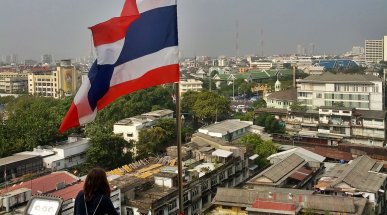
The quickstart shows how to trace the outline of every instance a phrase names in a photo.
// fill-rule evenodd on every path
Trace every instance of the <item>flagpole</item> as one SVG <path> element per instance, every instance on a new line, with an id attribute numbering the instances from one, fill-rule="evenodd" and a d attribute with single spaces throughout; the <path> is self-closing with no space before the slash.
<path id="1" fill-rule="evenodd" d="M 183 189 L 182 170 L 182 164 L 181 145 L 181 116 L 180 99 L 179 82 L 175 82 L 176 96 L 176 113 L 177 133 L 177 143 L 178 171 L 178 191 L 179 211 L 179 215 L 180 215 L 184 214 L 183 197 Z"/>

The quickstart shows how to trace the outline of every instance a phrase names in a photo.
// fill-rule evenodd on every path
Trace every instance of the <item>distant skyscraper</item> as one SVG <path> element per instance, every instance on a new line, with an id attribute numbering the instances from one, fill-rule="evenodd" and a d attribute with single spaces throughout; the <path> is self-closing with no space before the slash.
<path id="1" fill-rule="evenodd" d="M 18 64 L 19 62 L 19 60 L 18 55 L 14 54 L 12 54 L 11 57 L 11 63 Z"/>
<path id="2" fill-rule="evenodd" d="M 300 55 L 305 55 L 305 49 L 303 45 L 299 44 L 297 46 L 297 54 Z"/>
<path id="3" fill-rule="evenodd" d="M 41 56 L 41 61 L 44 65 L 44 63 L 51 64 L 52 64 L 53 61 L 52 56 L 51 54 L 45 54 Z"/>
<path id="4" fill-rule="evenodd" d="M 382 59 L 383 61 L 383 40 L 365 40 L 365 59 L 366 63 L 379 63 Z"/>
<path id="5" fill-rule="evenodd" d="M 6 55 L 5 57 L 4 55 L 4 60 L 3 60 L 5 64 L 9 65 L 10 63 L 11 65 L 11 56 L 10 55 Z"/>

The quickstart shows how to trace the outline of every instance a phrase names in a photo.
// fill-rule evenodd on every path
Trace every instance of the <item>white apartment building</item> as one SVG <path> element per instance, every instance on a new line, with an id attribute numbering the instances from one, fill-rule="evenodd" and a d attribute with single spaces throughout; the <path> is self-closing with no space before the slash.
<path id="1" fill-rule="evenodd" d="M 202 86 L 203 82 L 199 80 L 193 79 L 189 79 L 185 80 L 181 80 L 179 83 L 180 87 L 180 96 L 187 92 L 188 91 L 197 91 L 197 92 L 202 90 Z"/>
<path id="2" fill-rule="evenodd" d="M 72 167 L 86 162 L 86 152 L 90 145 L 88 138 L 72 137 L 68 137 L 68 140 L 60 143 L 52 147 L 41 148 L 37 148 L 32 151 L 26 151 L 17 154 L 24 155 L 40 155 L 43 159 L 43 163 L 44 167 L 56 171 Z"/>
<path id="3" fill-rule="evenodd" d="M 382 59 L 383 61 L 383 39 L 381 40 L 365 40 L 365 59 L 366 63 L 379 63 Z"/>
<path id="4" fill-rule="evenodd" d="M 250 64 L 250 68 L 255 69 L 264 70 L 268 70 L 272 68 L 273 67 L 273 63 L 269 61 L 259 61 L 257 62 L 251 62 Z"/>
<path id="5" fill-rule="evenodd" d="M 317 75 L 309 76 L 304 79 L 297 80 L 297 100 L 303 103 L 310 109 L 314 109 L 321 106 L 335 106 L 335 104 L 341 103 L 346 107 L 350 107 L 362 110 L 383 110 L 384 105 L 383 90 L 383 81 L 378 77 L 371 75 L 347 74 L 333 74 L 328 72 L 321 75 Z"/>
<path id="6" fill-rule="evenodd" d="M 62 60 L 59 65 L 55 71 L 50 71 L 32 72 L 28 74 L 28 93 L 34 95 L 38 95 L 46 97 L 63 98 L 61 97 L 74 95 L 81 83 L 81 77 L 79 73 L 72 64 L 70 60 Z"/>
<path id="7" fill-rule="evenodd" d="M 116 134 L 122 134 L 123 138 L 128 142 L 132 140 L 134 141 L 138 141 L 139 139 L 139 134 L 141 130 L 145 128 L 149 128 L 156 124 L 156 123 L 159 119 L 166 118 L 173 118 L 173 112 L 174 111 L 165 109 L 166 110 L 159 110 L 146 113 L 136 116 L 128 118 L 123 119 L 115 123 L 113 127 L 113 132 Z M 136 156 L 136 145 L 134 144 L 132 151 Z"/>

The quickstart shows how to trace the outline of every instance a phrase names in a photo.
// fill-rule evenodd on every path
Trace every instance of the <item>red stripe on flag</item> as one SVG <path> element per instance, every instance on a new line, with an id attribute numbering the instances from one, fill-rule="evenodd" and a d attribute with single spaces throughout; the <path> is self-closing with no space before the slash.
<path id="1" fill-rule="evenodd" d="M 110 87 L 107 93 L 98 101 L 97 105 L 97 109 L 100 110 L 107 106 L 110 103 L 121 96 L 131 93 L 138 90 L 158 85 L 167 83 L 171 83 L 179 81 L 179 66 L 180 65 L 176 64 L 166 66 L 157 68 L 149 71 L 145 74 L 139 78 L 134 80 L 129 81 Z"/>
<path id="2" fill-rule="evenodd" d="M 78 111 L 76 105 L 73 103 L 72 103 L 69 110 L 68 111 L 65 116 L 61 125 L 59 129 L 60 133 L 62 133 L 62 134 L 67 130 L 74 127 L 80 126 L 79 120 L 78 117 Z"/>
<path id="3" fill-rule="evenodd" d="M 121 16 L 126 16 L 139 15 L 139 12 L 137 7 L 136 0 L 126 0 L 121 13 Z"/>
<path id="4" fill-rule="evenodd" d="M 132 15 L 134 16 L 116 17 L 111 19 L 107 21 L 100 23 L 89 28 L 92 32 L 94 45 L 95 47 L 101 45 L 106 44 L 113 43 L 124 38 L 129 25 L 139 17 L 139 15 Z"/>

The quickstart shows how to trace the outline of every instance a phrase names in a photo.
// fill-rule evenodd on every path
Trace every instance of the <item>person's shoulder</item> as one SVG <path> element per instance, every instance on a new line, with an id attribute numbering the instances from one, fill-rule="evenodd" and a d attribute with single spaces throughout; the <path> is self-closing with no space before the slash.
<path id="1" fill-rule="evenodd" d="M 84 196 L 84 191 L 82 190 L 80 191 L 79 191 L 76 197 L 76 199 L 78 199 Z"/>

